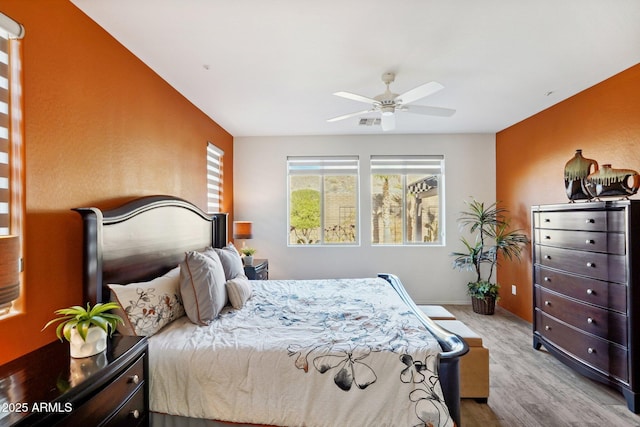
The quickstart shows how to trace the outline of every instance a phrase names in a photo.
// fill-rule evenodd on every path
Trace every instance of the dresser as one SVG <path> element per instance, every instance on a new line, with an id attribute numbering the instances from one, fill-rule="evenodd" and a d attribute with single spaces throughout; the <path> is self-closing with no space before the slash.
<path id="1" fill-rule="evenodd" d="M 149 426 L 148 401 L 148 364 L 147 341 L 145 337 L 114 336 L 108 343 L 107 350 L 97 355 L 81 359 L 74 359 L 69 357 L 69 342 L 56 341 L 0 367 L 0 426 L 126 426 Z"/>
<path id="2" fill-rule="evenodd" d="M 640 413 L 640 257 L 640 200 L 614 201 L 532 206 L 532 214 L 534 307 L 533 346 L 538 350 L 542 345 L 553 355 L 582 374 L 620 390 L 626 399 L 628 408 L 635 413 Z"/>

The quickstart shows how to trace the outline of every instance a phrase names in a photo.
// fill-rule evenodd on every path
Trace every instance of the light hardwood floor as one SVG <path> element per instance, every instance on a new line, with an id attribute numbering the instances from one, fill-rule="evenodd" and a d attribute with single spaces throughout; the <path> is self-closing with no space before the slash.
<path id="1" fill-rule="evenodd" d="M 468 399 L 462 399 L 462 427 L 530 427 L 561 427 L 565 426 L 586 427 L 613 427 L 640 426 L 640 415 L 636 415 L 628 410 L 622 394 L 606 386 L 586 378 L 567 367 L 545 351 L 544 347 L 539 351 L 532 349 L 532 325 L 498 307 L 494 315 L 488 316 L 473 313 L 470 305 L 445 305 L 448 310 L 483 338 L 483 342 L 490 352 L 490 396 L 487 404 L 480 404 Z"/>

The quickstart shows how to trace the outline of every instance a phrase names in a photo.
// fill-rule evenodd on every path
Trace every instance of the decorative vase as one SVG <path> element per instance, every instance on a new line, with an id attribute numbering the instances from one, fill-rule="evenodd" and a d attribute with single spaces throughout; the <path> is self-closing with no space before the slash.
<path id="1" fill-rule="evenodd" d="M 243 259 L 244 261 L 244 265 L 247 266 L 252 266 L 253 264 L 253 256 L 245 255 Z"/>
<path id="2" fill-rule="evenodd" d="M 640 186 L 640 177 L 636 171 L 629 169 L 613 169 L 610 164 L 603 164 L 602 168 L 588 175 L 586 179 L 586 187 L 592 197 L 623 197 L 627 198 L 637 193 Z"/>
<path id="3" fill-rule="evenodd" d="M 476 313 L 486 315 L 493 315 L 495 311 L 496 298 L 488 296 L 483 298 L 473 297 L 471 297 L 473 311 Z"/>
<path id="4" fill-rule="evenodd" d="M 106 341 L 107 337 L 107 333 L 100 327 L 89 327 L 85 341 L 82 338 L 75 328 L 71 329 L 70 351 L 71 358 L 83 358 L 95 355 L 105 350 L 107 345 Z"/>
<path id="5" fill-rule="evenodd" d="M 571 202 L 578 200 L 589 200 L 593 198 L 586 187 L 586 180 L 589 175 L 598 171 L 598 163 L 594 160 L 583 157 L 581 149 L 577 149 L 574 157 L 565 164 L 564 173 L 565 188 L 567 196 Z"/>

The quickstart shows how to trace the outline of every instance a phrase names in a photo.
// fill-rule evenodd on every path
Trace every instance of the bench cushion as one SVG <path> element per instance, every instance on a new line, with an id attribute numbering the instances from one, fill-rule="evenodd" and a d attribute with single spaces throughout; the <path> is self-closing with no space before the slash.
<path id="1" fill-rule="evenodd" d="M 482 337 L 473 331 L 466 325 L 462 322 L 457 320 L 436 320 L 435 322 L 440 326 L 445 329 L 453 333 L 458 335 L 463 338 L 469 347 L 482 347 Z"/>
<path id="2" fill-rule="evenodd" d="M 433 320 L 456 320 L 455 316 L 442 306 L 436 305 L 419 305 L 418 307 L 430 318 Z"/>

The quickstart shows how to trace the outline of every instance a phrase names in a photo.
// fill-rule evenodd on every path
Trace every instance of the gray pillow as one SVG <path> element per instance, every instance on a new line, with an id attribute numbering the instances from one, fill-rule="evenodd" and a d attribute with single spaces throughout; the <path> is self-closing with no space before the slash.
<path id="1" fill-rule="evenodd" d="M 185 311 L 189 319 L 196 324 L 205 325 L 217 317 L 222 309 L 226 305 L 228 297 L 226 292 L 224 271 L 220 260 L 215 252 L 206 255 L 195 251 L 185 252 L 185 259 L 180 265 L 180 290 Z"/>
<path id="2" fill-rule="evenodd" d="M 251 297 L 252 293 L 252 288 L 251 284 L 246 276 L 244 277 L 238 277 L 231 279 L 226 282 L 226 287 L 230 303 L 234 309 L 241 309 L 244 305 L 247 300 Z"/>
<path id="3" fill-rule="evenodd" d="M 218 255 L 224 269 L 226 281 L 238 277 L 245 277 L 243 263 L 241 258 L 237 250 L 232 244 L 228 244 L 225 248 L 212 248 Z M 209 249 L 204 254 L 210 254 Z"/>

